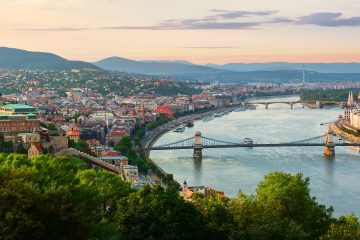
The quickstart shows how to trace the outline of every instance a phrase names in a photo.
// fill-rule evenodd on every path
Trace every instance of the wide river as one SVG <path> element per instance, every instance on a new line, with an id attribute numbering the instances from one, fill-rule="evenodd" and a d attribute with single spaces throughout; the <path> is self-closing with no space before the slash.
<path id="1" fill-rule="evenodd" d="M 190 186 L 204 185 L 223 191 L 229 196 L 236 196 L 240 189 L 248 194 L 254 194 L 257 185 L 267 173 L 275 171 L 281 171 L 294 174 L 299 172 L 310 178 L 311 194 L 315 196 L 320 203 L 334 207 L 336 216 L 354 213 L 360 217 L 360 154 L 349 147 L 335 147 L 336 155 L 332 160 L 324 157 L 322 147 L 285 147 L 281 148 L 249 148 L 203 149 L 203 160 L 194 160 L 191 150 L 152 151 L 150 157 L 162 168 L 167 172 L 173 174 L 175 179 L 181 184 L 185 179 Z M 247 137 L 252 138 L 255 143 L 272 143 L 289 142 L 309 138 L 323 134 L 328 126 L 319 124 L 335 120 L 342 112 L 341 108 L 315 109 L 303 108 L 299 105 L 294 105 L 294 109 L 290 109 L 289 105 L 283 104 L 272 104 L 267 111 L 263 105 L 259 105 L 256 110 L 249 110 L 241 112 L 233 112 L 220 118 L 216 118 L 210 121 L 204 122 L 200 120 L 195 122 L 194 128 L 188 128 L 182 133 L 167 132 L 153 146 L 177 141 L 191 137 L 196 131 L 200 131 L 206 137 L 233 142 L 238 142 Z M 283 97 L 271 99 L 271 101 L 284 100 L 298 100 L 298 97 Z M 255 101 L 270 101 L 270 99 L 259 99 Z"/>

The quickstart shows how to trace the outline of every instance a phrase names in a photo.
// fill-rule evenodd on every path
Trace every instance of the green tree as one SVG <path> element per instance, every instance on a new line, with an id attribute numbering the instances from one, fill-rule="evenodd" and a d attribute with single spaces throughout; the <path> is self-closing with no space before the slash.
<path id="1" fill-rule="evenodd" d="M 152 189 L 146 186 L 143 190 L 132 193 L 126 198 L 120 201 L 117 213 L 118 228 L 124 239 L 183 239 L 203 239 L 203 235 L 204 231 L 203 226 L 204 223 L 200 215 L 191 203 L 187 202 L 180 197 L 178 192 L 169 192 L 158 186 L 157 186 Z"/>
<path id="2" fill-rule="evenodd" d="M 202 193 L 196 193 L 192 200 L 192 202 L 196 208 L 203 217 L 205 221 L 206 231 L 206 239 L 229 239 L 231 231 L 234 227 L 233 217 L 230 215 L 230 211 L 228 210 L 229 198 L 216 194 L 205 197 Z"/>
<path id="3" fill-rule="evenodd" d="M 118 144 L 115 146 L 115 150 L 119 151 L 124 154 L 128 153 L 131 149 L 132 151 L 132 146 L 131 141 L 129 136 L 123 136 L 120 140 Z"/>
<path id="4" fill-rule="evenodd" d="M 20 154 L 27 154 L 28 151 L 26 150 L 23 144 L 24 143 L 20 143 L 17 148 L 16 152 Z"/>
<path id="5" fill-rule="evenodd" d="M 350 216 L 343 216 L 341 217 L 333 223 L 331 224 L 330 228 L 327 233 L 323 235 L 320 239 L 323 240 L 331 240 L 335 239 L 338 240 L 359 240 L 360 238 L 360 225 L 359 221 L 357 217 L 353 215 L 348 215 Z"/>

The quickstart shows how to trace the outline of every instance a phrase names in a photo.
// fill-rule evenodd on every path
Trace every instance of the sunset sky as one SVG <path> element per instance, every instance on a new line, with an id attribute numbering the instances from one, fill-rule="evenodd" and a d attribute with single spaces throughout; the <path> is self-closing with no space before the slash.
<path id="1" fill-rule="evenodd" d="M 117 56 L 138 60 L 153 59 L 165 59 L 170 60 L 185 59 L 195 63 L 262 62 L 282 61 L 297 62 L 360 62 L 360 0 L 232 0 L 57 0 L 0 0 L 0 46 L 19 48 L 28 50 L 52 52 L 73 60 L 95 61 L 106 57 Z"/>

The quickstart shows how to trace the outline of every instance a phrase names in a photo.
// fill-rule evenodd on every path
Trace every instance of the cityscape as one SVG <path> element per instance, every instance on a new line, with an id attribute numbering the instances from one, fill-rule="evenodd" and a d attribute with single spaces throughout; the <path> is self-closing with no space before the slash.
<path id="1" fill-rule="evenodd" d="M 360 60 L 358 3 L 348 0 L 342 2 L 321 0 L 317 2 L 306 0 L 295 10 L 290 3 L 274 0 L 274 5 L 255 0 L 251 3 L 208 1 L 191 2 L 139 1 L 105 1 L 0 0 L 2 10 L 0 55 L 0 239 L 322 239 L 360 239 L 360 203 L 359 199 L 360 143 Z"/>

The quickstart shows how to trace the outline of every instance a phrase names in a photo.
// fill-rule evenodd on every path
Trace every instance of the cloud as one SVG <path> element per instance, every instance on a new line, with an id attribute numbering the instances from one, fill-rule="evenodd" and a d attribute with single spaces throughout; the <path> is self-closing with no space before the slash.
<path id="1" fill-rule="evenodd" d="M 330 27 L 336 27 L 349 26 L 353 27 L 360 26 L 360 17 L 341 18 L 343 14 L 339 12 L 334 13 L 332 12 L 318 12 L 320 13 L 315 13 L 305 16 L 299 17 L 296 23 L 302 25 L 314 25 Z"/>
<path id="2" fill-rule="evenodd" d="M 277 14 L 278 10 L 266 11 L 254 11 L 256 12 L 250 11 L 232 11 L 213 9 L 215 10 L 211 10 L 211 12 L 216 13 L 218 13 L 212 16 L 214 18 L 220 19 L 218 18 L 227 19 L 234 19 L 251 16 L 265 16 Z"/>
<path id="3" fill-rule="evenodd" d="M 222 29 L 251 29 L 257 26 L 268 23 L 281 22 L 280 19 L 284 20 L 286 18 L 266 19 L 261 19 L 249 21 L 239 21 L 238 19 L 252 16 L 256 16 L 261 17 L 274 15 L 278 12 L 277 10 L 267 11 L 258 11 L 254 12 L 250 11 L 230 11 L 224 10 L 214 9 L 209 11 L 214 14 L 202 18 L 196 19 L 188 19 L 178 20 L 174 19 L 166 20 L 162 22 L 157 25 L 149 26 L 125 26 L 105 27 L 102 29 L 128 29 L 159 30 L 181 30 Z"/>
<path id="4" fill-rule="evenodd" d="M 267 11 L 231 11 L 214 9 L 210 11 L 211 15 L 202 18 L 178 19 L 169 19 L 153 25 L 133 26 L 113 26 L 91 27 L 60 27 L 38 28 L 17 28 L 14 30 L 27 31 L 75 31 L 98 30 L 231 30 L 254 29 L 264 26 L 282 24 L 309 25 L 307 24 L 329 27 L 353 26 L 352 27 L 360 26 L 360 17 L 356 16 L 348 18 L 344 18 L 342 13 L 321 12 L 295 18 L 286 17 L 277 15 L 279 11 L 275 10 Z M 111 0 L 102 0 L 106 2 Z"/>

